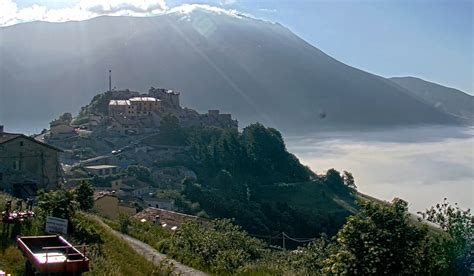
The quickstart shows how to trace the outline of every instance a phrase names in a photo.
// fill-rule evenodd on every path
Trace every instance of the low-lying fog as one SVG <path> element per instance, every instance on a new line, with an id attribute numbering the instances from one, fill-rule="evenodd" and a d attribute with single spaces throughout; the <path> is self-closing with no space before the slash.
<path id="1" fill-rule="evenodd" d="M 341 171 L 346 170 L 352 172 L 355 178 L 359 191 L 386 200 L 398 197 L 408 201 L 411 212 L 421 211 L 441 201 L 446 197 L 452 203 L 457 202 L 461 207 L 474 209 L 473 191 L 474 179 L 474 128 L 442 127 L 420 127 L 416 128 L 401 128 L 383 131 L 357 132 L 324 132 L 301 136 L 285 136 L 286 142 L 289 151 L 297 155 L 300 161 L 318 173 L 324 172 L 331 167 Z"/>

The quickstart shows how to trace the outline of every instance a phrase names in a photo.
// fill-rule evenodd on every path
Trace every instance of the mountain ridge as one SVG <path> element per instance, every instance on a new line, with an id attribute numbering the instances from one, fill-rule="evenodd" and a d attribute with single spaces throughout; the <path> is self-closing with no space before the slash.
<path id="1" fill-rule="evenodd" d="M 10 99 L 10 104 L 1 108 L 4 112 L 0 117 L 7 122 L 26 115 L 19 110 L 28 110 L 28 116 L 53 118 L 59 113 L 70 110 L 77 110 L 79 106 L 85 105 L 90 97 L 107 86 L 107 71 L 112 70 L 114 86 L 145 92 L 150 86 L 171 88 L 182 92 L 183 105 L 193 107 L 200 111 L 217 108 L 235 115 L 242 125 L 257 121 L 282 129 L 297 130 L 322 127 L 411 125 L 415 124 L 449 124 L 458 123 L 457 119 L 419 101 L 383 78 L 352 67 L 336 60 L 310 44 L 280 24 L 247 17 L 238 18 L 194 10 L 184 18 L 180 15 L 170 14 L 144 18 L 128 17 L 99 17 L 86 21 L 59 23 L 32 22 L 0 28 L 0 55 L 5 65 L 0 67 L 2 97 Z M 320 117 L 321 113 L 327 114 L 324 119 Z"/>
<path id="2" fill-rule="evenodd" d="M 474 121 L 474 96 L 455 88 L 448 87 L 440 84 L 424 80 L 420 78 L 411 76 L 406 76 L 402 77 L 392 77 L 388 79 L 405 89 L 415 97 L 426 103 L 431 105 L 444 112 L 456 116 L 465 120 L 472 124 Z"/>

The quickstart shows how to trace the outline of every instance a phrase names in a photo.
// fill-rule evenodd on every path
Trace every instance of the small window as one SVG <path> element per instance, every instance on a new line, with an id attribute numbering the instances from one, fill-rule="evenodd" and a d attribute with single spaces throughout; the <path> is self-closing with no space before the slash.
<path id="1" fill-rule="evenodd" d="M 0 181 L 3 181 L 3 173 L 0 173 Z"/>
<path id="2" fill-rule="evenodd" d="M 20 141 L 20 146 L 23 146 L 24 144 L 24 142 L 22 141 Z"/>

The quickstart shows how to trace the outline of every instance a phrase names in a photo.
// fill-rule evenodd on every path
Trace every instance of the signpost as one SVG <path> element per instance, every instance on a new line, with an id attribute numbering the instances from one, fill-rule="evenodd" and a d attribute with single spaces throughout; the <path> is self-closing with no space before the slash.
<path id="1" fill-rule="evenodd" d="M 50 216 L 49 215 L 46 219 L 45 232 L 48 233 L 55 234 L 60 233 L 67 234 L 68 220 Z"/>

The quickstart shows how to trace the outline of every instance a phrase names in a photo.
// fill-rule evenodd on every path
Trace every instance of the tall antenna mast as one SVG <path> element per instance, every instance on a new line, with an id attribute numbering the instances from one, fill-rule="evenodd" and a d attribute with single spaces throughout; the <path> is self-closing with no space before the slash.
<path id="1" fill-rule="evenodd" d="M 112 90 L 112 83 L 111 74 L 111 70 L 109 70 L 109 92 L 113 91 Z"/>

